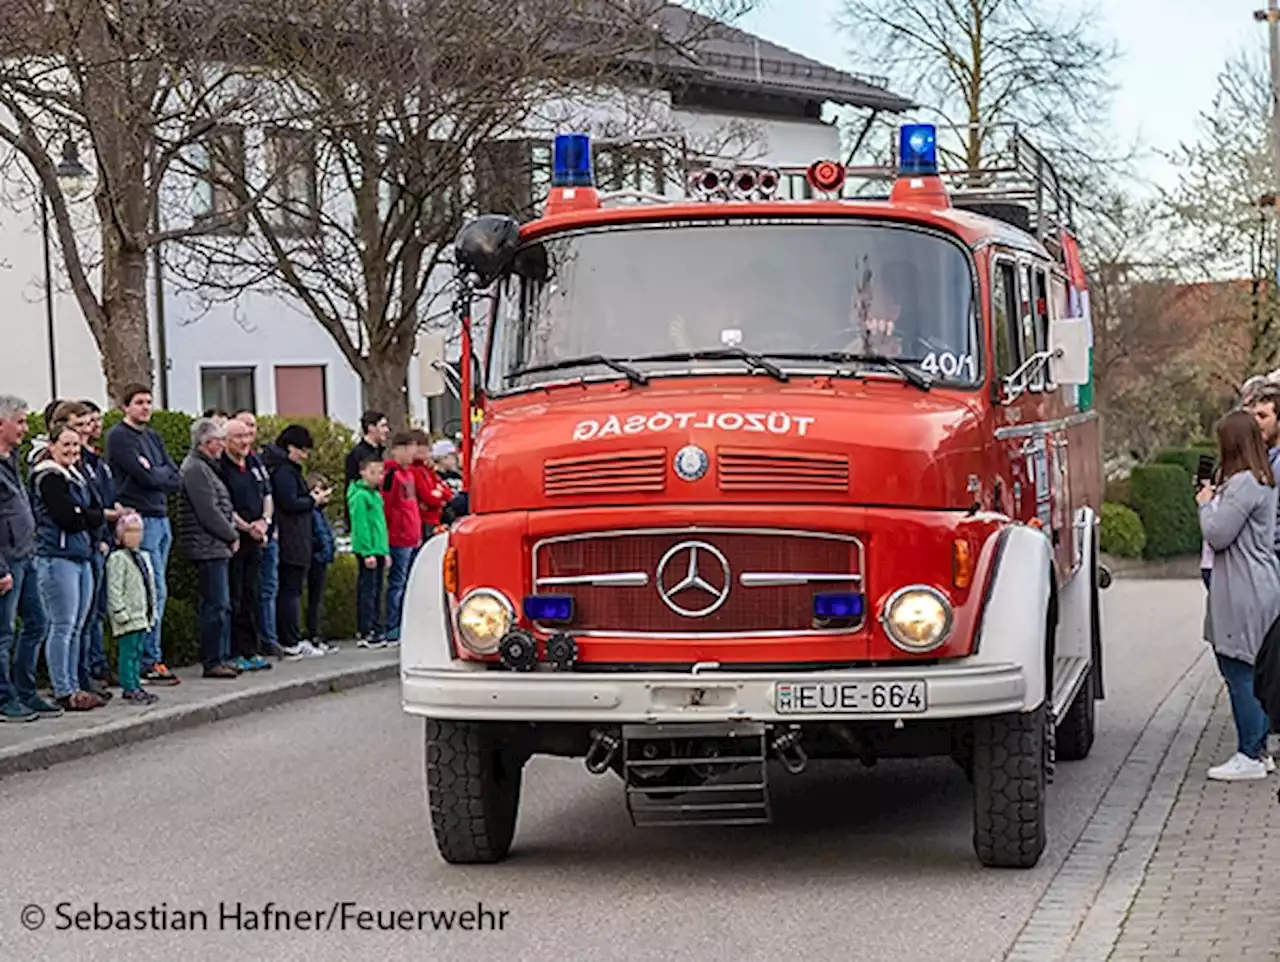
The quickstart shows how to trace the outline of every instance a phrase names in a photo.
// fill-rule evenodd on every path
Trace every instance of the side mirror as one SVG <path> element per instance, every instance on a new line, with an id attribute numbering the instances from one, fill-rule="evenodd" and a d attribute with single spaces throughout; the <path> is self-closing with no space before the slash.
<path id="1" fill-rule="evenodd" d="M 1055 319 L 1050 328 L 1050 377 L 1053 382 L 1063 385 L 1084 385 L 1090 382 L 1089 347 L 1089 335 L 1088 324 L 1084 318 Z"/>
<path id="2" fill-rule="evenodd" d="M 519 247 L 520 238 L 518 224 L 512 219 L 502 215 L 483 215 L 471 221 L 462 227 L 455 240 L 456 263 L 460 271 L 477 275 L 480 287 L 487 287 L 507 268 Z"/>

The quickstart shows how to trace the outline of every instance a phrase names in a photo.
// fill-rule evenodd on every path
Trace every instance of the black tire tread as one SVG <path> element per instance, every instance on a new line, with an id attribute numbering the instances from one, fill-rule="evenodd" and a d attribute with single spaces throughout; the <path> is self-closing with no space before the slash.
<path id="1" fill-rule="evenodd" d="M 522 765 L 509 749 L 505 749 L 493 725 L 484 723 L 427 719 L 426 724 L 426 775 L 429 807 L 435 843 L 443 859 L 452 864 L 488 864 L 502 861 L 509 852 L 514 835 L 522 778 Z"/>
<path id="2" fill-rule="evenodd" d="M 1084 680 L 1057 727 L 1055 748 L 1057 760 L 1078 761 L 1088 757 L 1095 739 L 1096 709 L 1094 674 L 1091 669 L 1085 672 Z"/>
<path id="3" fill-rule="evenodd" d="M 974 847 L 980 862 L 989 867 L 1028 868 L 1036 865 L 1046 846 L 1046 709 L 1043 705 L 1032 712 L 1007 714 L 976 719 L 974 727 Z"/>

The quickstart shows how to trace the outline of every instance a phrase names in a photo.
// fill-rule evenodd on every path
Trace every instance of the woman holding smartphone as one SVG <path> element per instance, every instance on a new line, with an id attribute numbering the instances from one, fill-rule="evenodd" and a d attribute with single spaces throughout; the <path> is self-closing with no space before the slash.
<path id="1" fill-rule="evenodd" d="M 1269 720 L 1253 691 L 1254 664 L 1263 640 L 1280 615 L 1280 562 L 1273 549 L 1277 501 L 1276 481 L 1256 419 L 1244 411 L 1234 411 L 1219 421 L 1216 430 L 1218 445 L 1218 485 L 1203 485 L 1197 495 L 1202 536 L 1213 553 L 1204 631 L 1206 640 L 1213 646 L 1221 674 L 1227 685 L 1237 732 L 1237 752 L 1224 763 L 1209 769 L 1209 779 L 1228 781 L 1262 779 L 1276 767 L 1265 751 Z"/>

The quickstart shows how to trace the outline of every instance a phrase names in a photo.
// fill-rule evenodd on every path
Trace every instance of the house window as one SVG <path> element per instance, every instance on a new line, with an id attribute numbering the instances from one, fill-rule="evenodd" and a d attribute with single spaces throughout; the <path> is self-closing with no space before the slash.
<path id="1" fill-rule="evenodd" d="M 288 365 L 275 367 L 276 410 L 279 415 L 305 417 L 328 417 L 327 396 L 324 365 Z"/>
<path id="2" fill-rule="evenodd" d="M 219 233 L 243 233 L 247 230 L 248 218 L 244 209 L 248 203 L 248 192 L 245 182 L 246 173 L 244 132 L 242 127 L 222 126 L 214 129 L 199 145 L 197 161 L 199 185 L 195 223 L 200 224 L 210 222 L 210 230 Z"/>
<path id="3" fill-rule="evenodd" d="M 393 218 L 393 204 L 405 213 L 416 216 L 420 234 L 430 237 L 437 237 L 457 229 L 461 218 L 461 170 L 463 161 L 456 145 L 442 141 L 429 141 L 421 151 L 408 152 L 407 145 L 389 141 L 383 145 L 382 178 L 379 196 L 379 216 L 384 221 Z"/>
<path id="4" fill-rule="evenodd" d="M 255 388 L 255 369 L 251 367 L 207 367 L 201 369 L 201 410 L 219 409 L 229 412 L 245 410 L 256 411 Z"/>
<path id="5" fill-rule="evenodd" d="M 594 161 L 597 185 L 605 191 L 635 191 L 653 194 L 664 194 L 667 181 L 664 156 L 661 147 L 633 145 L 596 148 Z"/>
<path id="6" fill-rule="evenodd" d="M 318 216 L 316 139 L 310 132 L 283 128 L 272 128 L 266 132 L 265 147 L 268 176 L 274 179 L 271 188 L 267 193 L 269 201 L 268 219 L 276 231 L 285 234 L 310 234 L 316 229 Z"/>

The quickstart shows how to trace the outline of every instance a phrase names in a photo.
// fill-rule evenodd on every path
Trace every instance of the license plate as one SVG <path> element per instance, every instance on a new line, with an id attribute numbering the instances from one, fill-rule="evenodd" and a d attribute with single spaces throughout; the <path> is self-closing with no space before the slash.
<path id="1" fill-rule="evenodd" d="M 907 714 L 924 712 L 927 708 L 927 685 L 923 679 L 879 682 L 828 682 L 780 683 L 775 686 L 775 709 L 781 714 Z"/>

